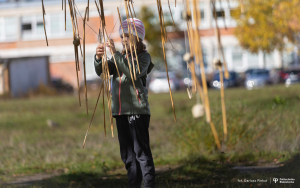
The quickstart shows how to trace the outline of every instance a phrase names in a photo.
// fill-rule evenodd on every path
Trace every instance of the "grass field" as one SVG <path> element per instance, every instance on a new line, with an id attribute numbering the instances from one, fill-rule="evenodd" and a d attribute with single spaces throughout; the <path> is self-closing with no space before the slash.
<path id="1" fill-rule="evenodd" d="M 209 124 L 205 123 L 205 118 L 193 119 L 191 109 L 196 100 L 195 94 L 190 101 L 185 91 L 173 93 L 177 118 L 177 124 L 174 121 L 170 98 L 169 94 L 150 94 L 149 99 L 152 116 L 150 126 L 150 137 L 153 156 L 157 167 L 169 165 L 176 167 L 157 176 L 158 187 L 218 187 L 271 186 L 267 184 L 238 183 L 237 178 L 268 178 L 285 174 L 285 178 L 300 177 L 300 170 L 295 167 L 300 165 L 300 160 L 298 155 L 300 147 L 300 85 L 296 85 L 289 88 L 282 86 L 276 86 L 250 91 L 241 88 L 229 89 L 225 91 L 228 129 L 228 141 L 224 143 L 222 150 L 217 150 Z M 0 100 L 0 183 L 11 181 L 17 177 L 39 173 L 47 173 L 60 172 L 60 176 L 41 182 L 29 185 L 39 187 L 126 187 L 127 181 L 125 176 L 117 173 L 115 169 L 124 168 L 120 158 L 116 127 L 114 131 L 116 137 L 112 138 L 106 108 L 106 115 L 107 137 L 104 136 L 102 102 L 99 103 L 86 143 L 85 149 L 82 149 L 83 140 L 88 127 L 96 100 L 96 95 L 90 94 L 89 99 L 89 116 L 85 112 L 85 106 L 79 107 L 77 98 L 72 96 L 41 97 L 32 99 L 18 99 Z M 223 140 L 223 131 L 220 95 L 218 90 L 210 90 L 209 93 L 212 118 L 221 141 Z M 231 170 L 231 166 L 242 165 L 263 165 L 266 164 L 283 164 L 282 168 L 276 172 L 244 174 Z M 47 119 L 57 122 L 59 126 L 51 128 L 47 126 Z M 298 179 L 293 185 L 300 187 Z M 286 183 L 287 187 L 292 186 Z"/>

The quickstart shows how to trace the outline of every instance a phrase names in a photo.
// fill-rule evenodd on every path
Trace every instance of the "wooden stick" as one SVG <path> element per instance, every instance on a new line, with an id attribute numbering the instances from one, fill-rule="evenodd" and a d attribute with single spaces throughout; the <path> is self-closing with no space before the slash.
<path id="1" fill-rule="evenodd" d="M 45 8 L 44 7 L 43 0 L 42 0 L 42 4 L 43 14 L 46 15 Z"/>
<path id="2" fill-rule="evenodd" d="M 84 149 L 86 141 L 87 136 L 92 123 L 93 118 L 97 107 L 100 96 L 103 88 L 103 81 L 98 95 L 98 96 L 96 104 L 94 110 L 90 123 L 85 136 L 83 144 L 83 149 Z"/>
<path id="3" fill-rule="evenodd" d="M 137 41 L 139 41 L 139 37 L 138 36 L 137 31 L 134 20 L 133 15 L 130 8 L 130 4 L 128 0 L 128 9 L 131 11 L 129 11 L 131 14 L 131 18 L 132 16 L 133 23 L 135 30 Z M 140 73 L 140 69 L 138 60 L 137 55 L 136 47 L 136 43 L 137 42 L 133 41 L 133 45 L 136 57 L 137 64 L 139 73 Z M 133 33 L 132 28 L 133 27 L 130 27 L 131 31 L 129 31 Z M 133 63 L 134 65 L 134 60 Z M 135 70 L 135 67 L 134 68 Z"/>
<path id="4" fill-rule="evenodd" d="M 45 23 L 44 15 L 47 14 L 45 12 L 43 0 L 42 1 L 42 7 L 43 15 L 43 19 L 44 31 L 47 45 L 48 47 L 48 42 L 46 30 Z"/>
<path id="5" fill-rule="evenodd" d="M 110 109 L 109 111 L 110 119 L 111 127 L 112 137 L 114 137 L 113 129 L 114 130 L 113 124 L 112 113 Z M 111 101 L 109 93 L 109 91 L 107 88 L 106 92 L 107 90 L 107 96 L 108 108 L 111 109 Z M 110 82 L 107 84 L 110 85 Z"/>
<path id="6" fill-rule="evenodd" d="M 193 45 L 194 41 L 191 39 L 195 38 L 193 36 L 193 32 L 191 32 L 189 25 L 190 25 L 190 21 L 187 21 L 187 31 L 188 35 L 189 45 L 191 57 L 194 57 L 194 50 L 193 46 L 195 45 Z"/>
<path id="7" fill-rule="evenodd" d="M 79 104 L 81 107 L 80 92 L 79 81 L 78 72 L 78 68 L 77 68 L 79 65 L 78 51 L 76 46 L 74 44 L 75 59 L 76 72 L 77 76 L 77 85 L 78 89 L 77 87 L 79 99 Z"/>
<path id="8" fill-rule="evenodd" d="M 198 20 L 197 11 L 197 5 L 196 0 L 193 0 L 193 18 L 195 25 L 194 33 L 195 39 L 191 39 L 194 41 L 197 41 L 194 46 L 195 46 L 195 52 L 196 60 L 200 65 L 201 71 L 201 75 L 203 90 L 205 106 L 206 114 L 206 119 L 208 123 L 210 123 L 211 128 L 214 136 L 217 147 L 220 149 L 221 147 L 218 135 L 214 125 L 212 121 L 211 122 L 211 117 L 210 110 L 208 94 L 207 87 L 205 72 L 204 64 L 203 62 L 202 51 L 200 43 L 200 38 L 198 30 L 199 28 L 199 24 L 200 20 Z"/>
<path id="9" fill-rule="evenodd" d="M 111 49 L 110 49 L 114 62 L 116 67 L 119 78 L 121 78 L 120 74 L 119 73 L 118 66 L 117 66 L 115 58 L 113 53 Z M 109 39 L 107 33 L 106 28 L 104 28 L 105 33 L 108 39 Z"/>
<path id="10" fill-rule="evenodd" d="M 164 47 L 165 42 L 163 34 L 163 28 L 162 21 L 162 17 L 161 17 L 162 15 L 160 11 L 160 8 L 159 8 L 161 5 L 159 0 L 157 0 L 157 5 L 159 13 L 160 24 L 161 32 L 161 36 L 163 51 L 165 64 L 167 76 L 169 88 L 170 95 L 171 101 L 174 117 L 175 122 L 177 122 L 176 117 L 175 109 L 173 100 L 172 93 L 170 85 L 169 77 L 168 73 L 168 69 L 167 64 L 165 50 L 165 45 Z"/>
<path id="11" fill-rule="evenodd" d="M 103 0 L 100 0 L 99 2 L 101 9 L 101 15 L 102 23 L 103 23 L 102 27 L 105 27 L 106 26 L 104 12 L 103 4 Z"/>
<path id="12" fill-rule="evenodd" d="M 86 108 L 87 116 L 88 114 L 88 106 L 87 91 L 86 78 L 86 74 L 85 59 L 85 29 L 86 15 L 88 10 L 88 6 L 85 11 L 85 13 L 83 23 L 83 60 L 84 74 L 85 90 L 85 94 Z"/>
<path id="13" fill-rule="evenodd" d="M 223 123 L 224 139 L 225 143 L 227 140 L 227 127 L 226 112 L 225 102 L 224 95 L 224 85 L 223 74 L 222 65 L 219 69 L 220 81 L 221 86 L 220 90 L 221 94 L 221 99 L 222 111 Z"/>
<path id="14" fill-rule="evenodd" d="M 100 25 L 103 25 L 101 23 L 102 21 L 101 14 L 97 3 L 96 0 L 95 1 L 96 6 L 100 19 Z"/>
<path id="15" fill-rule="evenodd" d="M 74 6 L 72 6 L 74 9 L 74 15 L 73 13 L 74 18 L 74 22 L 76 26 L 77 32 L 74 33 L 77 33 L 77 36 L 79 40 L 79 45 L 81 53 L 81 56 L 83 56 L 83 52 L 82 51 L 80 39 L 79 34 L 79 28 L 78 24 L 79 26 L 77 19 L 77 13 L 75 12 L 77 12 Z M 80 70 L 80 66 L 78 66 L 79 72 Z"/>
<path id="16" fill-rule="evenodd" d="M 105 115 L 105 108 L 104 97 L 105 93 L 104 95 L 105 92 L 103 92 L 103 114 L 104 120 L 104 124 L 105 138 L 106 136 L 106 128 Z M 105 82 L 105 80 L 102 81 Z"/>
<path id="17" fill-rule="evenodd" d="M 66 30 L 66 0 L 64 0 L 65 8 L 65 32 Z"/>
<path id="18" fill-rule="evenodd" d="M 124 1 L 125 5 L 126 14 L 127 18 L 128 29 L 129 41 L 129 47 L 131 55 L 132 60 L 132 64 L 133 70 L 134 80 L 136 80 L 136 73 L 134 61 L 133 57 L 132 48 L 132 39 L 131 28 L 131 24 L 129 18 L 128 8 L 126 2 L 127 1 Z M 128 58 L 129 60 L 129 57 Z"/>
<path id="19" fill-rule="evenodd" d="M 75 29 L 76 29 L 74 25 L 73 16 L 73 12 L 71 6 L 71 0 L 68 0 L 70 13 L 71 20 L 72 24 L 73 38 L 74 40 L 76 36 L 75 33 Z"/>
<path id="20" fill-rule="evenodd" d="M 76 47 L 74 44 L 75 58 L 76 73 L 77 79 L 77 86 L 78 94 L 79 102 L 79 106 L 81 106 L 80 94 L 79 81 L 78 72 L 79 68 L 79 64 L 78 55 L 75 54 L 77 54 Z M 75 28 L 73 20 L 73 12 L 71 6 L 71 0 L 68 0 L 69 7 L 70 11 L 70 15 L 72 23 L 73 39 L 74 41 L 76 37 L 75 32 Z"/>
<path id="21" fill-rule="evenodd" d="M 162 22 L 163 32 L 164 30 L 163 34 L 165 39 L 164 39 L 166 43 L 168 40 L 167 34 L 166 30 L 164 18 L 163 13 L 161 2 L 161 0 L 157 0 L 159 1 L 159 12 L 160 16 L 159 17 L 161 18 Z"/>
<path id="22" fill-rule="evenodd" d="M 221 146 L 219 138 L 216 130 L 214 125 L 212 121 L 211 120 L 210 124 L 214 137 L 216 144 L 219 150 L 221 147 Z"/>
<path id="23" fill-rule="evenodd" d="M 131 78 L 133 85 L 135 92 L 136 90 L 132 74 L 130 63 L 128 59 L 128 55 L 127 46 L 125 42 L 125 48 L 127 59 L 128 66 L 130 71 Z M 121 28 L 122 32 L 123 39 L 125 39 L 125 36 L 122 24 L 121 16 L 120 15 L 119 8 L 117 7 L 119 18 Z M 136 91 L 135 93 L 136 99 L 138 99 L 137 96 Z"/>
<path id="24" fill-rule="evenodd" d="M 129 0 L 128 2 L 128 9 L 131 15 L 131 17 L 133 21 L 133 23 L 135 30 L 137 40 L 139 43 L 139 38 L 137 32 L 136 25 L 135 24 L 133 15 L 131 10 Z"/>
<path id="25" fill-rule="evenodd" d="M 136 48 L 135 41 L 133 43 L 135 44 L 133 45 L 136 57 L 137 64 L 139 73 L 140 73 L 140 69 L 139 64 L 137 52 Z M 134 62 L 133 63 L 134 65 Z"/>
<path id="26" fill-rule="evenodd" d="M 71 0 L 70 2 L 69 0 L 70 11 L 72 23 L 73 35 L 74 41 L 76 38 L 77 37 L 78 38 L 79 42 L 80 49 L 81 53 L 81 57 L 82 55 L 81 45 L 80 41 L 79 32 L 77 20 L 76 11 L 74 5 L 73 7 L 74 1 L 75 0 Z M 77 71 L 80 71 L 80 66 L 79 61 L 78 59 L 77 67 Z M 76 45 L 76 50 L 78 50 L 78 48 Z M 77 36 L 76 35 L 77 33 Z"/>
<path id="27" fill-rule="evenodd" d="M 133 12 L 135 16 L 136 17 L 137 17 L 134 9 L 133 2 L 131 0 L 131 5 Z"/>
<path id="28" fill-rule="evenodd" d="M 88 5 L 87 8 L 88 6 L 87 11 L 87 21 L 89 21 L 89 0 L 88 1 Z"/>
<path id="29" fill-rule="evenodd" d="M 173 20 L 172 12 L 170 7 L 170 3 L 169 0 L 168 0 L 168 4 L 171 16 L 174 28 L 175 27 L 174 18 Z M 175 5 L 175 7 L 176 7 L 176 6 Z"/>
<path id="30" fill-rule="evenodd" d="M 77 86 L 79 101 L 79 106 L 81 106 L 80 92 L 79 83 L 79 79 L 78 72 L 76 69 L 77 81 Z M 78 63 L 79 65 L 78 56 L 76 56 L 77 51 L 75 49 L 75 64 L 76 68 Z"/>
<path id="31" fill-rule="evenodd" d="M 77 48 L 74 44 L 73 47 L 74 45 L 74 49 L 75 61 L 76 71 L 78 71 L 78 62 L 77 49 L 75 48 Z"/>
<path id="32" fill-rule="evenodd" d="M 225 59 L 224 52 L 221 41 L 220 32 L 220 30 L 218 26 L 217 20 L 216 13 L 215 1 L 213 0 L 211 2 L 213 7 L 213 11 L 215 19 L 216 31 L 218 45 L 218 49 L 219 55 L 220 57 L 220 51 L 223 59 L 223 63 L 225 72 L 225 78 L 227 79 L 229 78 L 229 74 L 226 61 Z"/>
<path id="33" fill-rule="evenodd" d="M 223 8 L 222 9 L 222 5 L 221 0 L 219 0 L 220 5 L 222 13 L 222 14 L 224 25 L 226 31 L 227 29 L 225 17 L 225 12 Z"/>
<path id="34" fill-rule="evenodd" d="M 203 89 L 205 106 L 206 116 L 206 121 L 209 122 L 211 121 L 211 117 L 210 110 L 208 94 L 206 79 L 204 63 L 203 62 L 201 46 L 199 43 L 200 43 L 200 39 L 198 29 L 199 28 L 198 25 L 199 22 L 197 18 L 197 14 L 196 0 L 193 0 L 193 18 L 195 25 L 194 34 L 195 38 L 194 41 L 198 41 L 195 44 L 195 50 L 196 60 L 199 65 L 200 63 L 201 72 L 201 76 Z"/>
<path id="35" fill-rule="evenodd" d="M 196 80 L 198 79 L 195 73 L 195 64 L 193 60 L 191 63 L 191 66 L 190 67 L 192 79 L 194 80 L 193 86 L 194 84 L 193 88 L 193 92 L 195 93 L 197 89 Z"/>
<path id="36" fill-rule="evenodd" d="M 110 84 L 110 75 L 109 68 L 107 60 L 107 52 L 105 47 L 104 52 L 105 63 L 106 73 L 107 73 L 106 76 L 107 79 Z M 108 85 L 108 89 L 110 92 L 111 88 L 111 86 L 109 83 Z M 103 31 L 103 34 L 104 41 L 105 43 L 105 36 Z M 103 30 L 104 30 L 105 27 L 103 27 Z"/>

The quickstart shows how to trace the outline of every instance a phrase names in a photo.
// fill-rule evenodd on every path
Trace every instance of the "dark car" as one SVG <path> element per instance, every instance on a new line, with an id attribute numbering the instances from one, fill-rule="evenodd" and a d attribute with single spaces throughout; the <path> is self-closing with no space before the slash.
<path id="1" fill-rule="evenodd" d="M 50 86 L 54 88 L 57 92 L 62 93 L 73 93 L 74 91 L 74 90 L 73 86 L 63 80 L 64 79 L 58 78 L 51 78 L 51 82 Z"/>
<path id="2" fill-rule="evenodd" d="M 287 87 L 293 84 L 300 83 L 300 70 L 291 70 L 293 71 L 289 71 L 286 76 L 285 84 Z"/>
<path id="3" fill-rule="evenodd" d="M 86 86 L 88 91 L 90 90 L 94 91 L 95 90 L 99 90 L 101 86 L 102 82 L 102 80 L 99 76 L 98 78 L 92 79 L 87 79 L 86 82 Z M 85 84 L 84 79 L 80 84 L 80 86 L 79 87 L 81 92 L 84 92 L 85 90 Z M 111 76 L 111 80 L 112 82 L 112 78 Z"/>
<path id="4" fill-rule="evenodd" d="M 239 77 L 237 73 L 233 71 L 229 71 L 229 77 L 227 80 L 224 76 L 224 71 L 223 74 L 224 88 L 230 87 L 234 87 L 239 86 Z M 212 86 L 210 87 L 217 88 L 219 89 L 221 87 L 220 78 L 220 74 L 219 72 L 215 72 L 212 77 L 212 80 L 210 84 Z"/>

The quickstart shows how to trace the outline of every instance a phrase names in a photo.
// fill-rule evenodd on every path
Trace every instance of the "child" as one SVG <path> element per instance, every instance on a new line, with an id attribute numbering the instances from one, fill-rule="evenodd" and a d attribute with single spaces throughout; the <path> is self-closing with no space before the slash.
<path id="1" fill-rule="evenodd" d="M 129 188 L 135 188 L 140 187 L 143 179 L 145 188 L 151 188 L 155 187 L 155 170 L 149 142 L 149 136 L 150 110 L 148 100 L 146 85 L 146 81 L 147 75 L 153 67 L 150 55 L 146 50 L 146 46 L 142 42 L 145 36 L 145 29 L 143 23 L 134 17 L 134 21 L 139 39 L 139 43 L 137 40 L 132 19 L 130 19 L 130 23 L 133 30 L 133 39 L 136 44 L 137 54 L 131 54 L 130 53 L 130 48 L 127 19 L 122 22 L 125 38 L 123 38 L 121 27 L 119 28 L 119 32 L 123 46 L 123 50 L 122 53 L 116 51 L 113 41 L 107 42 L 106 46 L 109 47 L 115 58 L 116 62 L 121 78 L 119 77 L 113 58 L 108 61 L 109 71 L 112 76 L 113 74 L 112 95 L 112 112 L 113 116 L 116 120 L 121 157 L 126 167 L 129 181 Z M 105 47 L 102 43 L 97 46 L 94 64 L 96 72 L 99 77 L 102 72 L 102 58 Z M 133 71 L 133 63 L 135 64 L 136 80 L 134 81 L 136 89 L 134 89 L 128 65 L 128 60 L 131 64 L 131 68 Z M 133 55 L 134 59 L 138 58 L 140 73 L 138 70 L 137 61 L 132 62 L 132 56 Z M 128 57 L 126 57 L 126 49 L 127 47 Z M 134 49 L 132 45 L 133 52 L 134 53 Z"/>

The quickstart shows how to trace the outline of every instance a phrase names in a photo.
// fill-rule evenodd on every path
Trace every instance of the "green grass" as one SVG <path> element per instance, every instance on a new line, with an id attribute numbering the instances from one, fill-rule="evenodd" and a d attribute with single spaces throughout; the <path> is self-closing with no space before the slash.
<path id="1" fill-rule="evenodd" d="M 177 119 L 177 124 L 174 120 L 169 94 L 150 94 L 149 99 L 151 111 L 150 136 L 151 147 L 156 166 L 165 165 L 183 165 L 169 172 L 158 175 L 157 180 L 159 187 L 225 187 L 231 185 L 236 187 L 245 186 L 236 181 L 241 175 L 229 168 L 235 165 L 255 165 L 267 163 L 285 163 L 290 164 L 290 173 L 300 175 L 299 170 L 293 168 L 295 164 L 300 164 L 296 155 L 300 148 L 300 86 L 296 85 L 289 88 L 282 86 L 273 86 L 262 89 L 250 91 L 241 88 L 225 90 L 228 131 L 228 141 L 223 144 L 222 151 L 218 150 L 209 124 L 205 123 L 205 117 L 194 119 L 191 113 L 191 108 L 196 102 L 196 95 L 190 101 L 186 92 L 177 92 L 173 93 Z M 127 181 L 124 175 L 113 174 L 112 170 L 124 167 L 120 158 L 116 127 L 114 131 L 116 137 L 112 138 L 106 108 L 106 117 L 107 137 L 104 136 L 102 102 L 99 103 L 86 143 L 85 149 L 82 149 L 83 140 L 88 127 L 96 100 L 96 95 L 89 96 L 89 115 L 86 116 L 84 102 L 80 108 L 76 97 L 65 96 L 29 99 L 0 100 L 0 181 L 10 181 L 16 177 L 43 172 L 51 172 L 58 171 L 63 172 L 61 176 L 45 181 L 41 184 L 36 184 L 37 187 L 96 187 L 101 185 L 109 187 L 125 187 Z M 212 117 L 220 139 L 223 143 L 223 128 L 220 95 L 219 90 L 210 90 L 209 94 Z M 59 123 L 59 127 L 49 128 L 46 122 L 48 118 Z M 226 176 L 220 176 L 225 172 Z M 108 179 L 103 180 L 104 175 Z M 220 154 L 223 150 L 224 154 Z"/>

